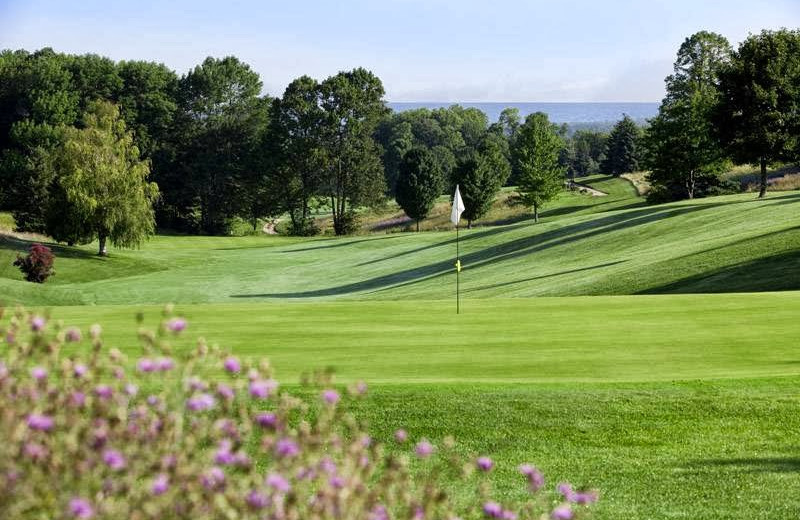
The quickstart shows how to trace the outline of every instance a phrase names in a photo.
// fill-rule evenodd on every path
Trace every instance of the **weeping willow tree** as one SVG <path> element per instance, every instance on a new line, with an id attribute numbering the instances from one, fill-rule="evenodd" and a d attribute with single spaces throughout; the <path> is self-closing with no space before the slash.
<path id="1" fill-rule="evenodd" d="M 83 118 L 82 128 L 68 127 L 61 145 L 54 152 L 51 163 L 55 179 L 48 214 L 48 233 L 58 241 L 73 243 L 88 243 L 95 239 L 99 242 L 98 255 L 107 255 L 106 245 L 109 240 L 115 247 L 126 248 L 138 247 L 155 229 L 153 205 L 159 194 L 157 185 L 147 181 L 150 171 L 148 162 L 141 159 L 131 133 L 127 131 L 118 109 L 113 103 L 98 101 L 89 104 Z"/>

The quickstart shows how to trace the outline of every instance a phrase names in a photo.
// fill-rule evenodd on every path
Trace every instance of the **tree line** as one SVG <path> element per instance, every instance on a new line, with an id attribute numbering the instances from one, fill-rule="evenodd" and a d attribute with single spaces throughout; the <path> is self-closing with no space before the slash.
<path id="1" fill-rule="evenodd" d="M 135 245 L 157 226 L 190 233 L 227 234 L 237 218 L 256 224 L 260 218 L 288 215 L 290 234 L 316 234 L 312 208 L 328 207 L 336 234 L 348 234 L 356 229 L 357 210 L 394 197 L 410 218 L 418 222 L 426 217 L 438 197 L 460 184 L 469 224 L 483 216 L 502 185 L 518 185 L 518 200 L 535 214 L 564 187 L 565 180 L 600 172 L 613 175 L 648 168 L 652 202 L 705 196 L 726 188 L 719 175 L 731 161 L 760 164 L 762 197 L 767 185 L 766 168 L 774 162 L 796 160 L 800 154 L 800 32 L 782 29 L 749 36 L 735 52 L 723 36 L 703 31 L 689 37 L 680 48 L 658 115 L 642 128 L 626 116 L 607 134 L 582 129 L 572 134 L 539 112 L 522 119 L 516 109 L 507 109 L 492 123 L 481 110 L 457 106 L 394 113 L 385 106 L 383 84 L 373 73 L 360 67 L 319 80 L 304 75 L 289 84 L 280 98 L 263 95 L 259 75 L 235 57 L 210 58 L 181 76 L 162 64 L 143 61 L 115 61 L 96 55 L 66 55 L 49 50 L 0 52 L 0 208 L 12 211 L 20 230 L 42 232 L 69 243 L 84 243 L 95 238 L 123 246 Z"/>

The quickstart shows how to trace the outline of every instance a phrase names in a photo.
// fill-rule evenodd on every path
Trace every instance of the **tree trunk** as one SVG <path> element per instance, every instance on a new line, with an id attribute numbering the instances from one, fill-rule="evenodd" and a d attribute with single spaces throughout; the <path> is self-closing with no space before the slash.
<path id="1" fill-rule="evenodd" d="M 761 157 L 760 162 L 760 172 L 761 176 L 760 181 L 760 185 L 759 198 L 764 198 L 766 194 L 767 188 L 767 162 L 765 157 Z"/>
<path id="2" fill-rule="evenodd" d="M 105 234 L 100 234 L 99 237 L 99 245 L 98 256 L 107 256 L 106 241 L 107 238 Z"/>
<path id="3" fill-rule="evenodd" d="M 470 229 L 472 228 L 472 220 L 468 220 L 467 228 Z"/>
<path id="4" fill-rule="evenodd" d="M 418 220 L 416 220 L 416 232 L 419 232 L 420 228 L 420 221 Z"/>
<path id="5" fill-rule="evenodd" d="M 538 214 L 538 204 L 536 203 L 535 202 L 533 206 L 534 212 L 534 222 L 537 223 L 538 223 L 539 219 Z"/>
<path id="6" fill-rule="evenodd" d="M 694 178 L 694 170 L 689 171 L 689 177 L 686 184 L 687 192 L 688 197 L 690 200 L 694 198 L 695 181 Z"/>

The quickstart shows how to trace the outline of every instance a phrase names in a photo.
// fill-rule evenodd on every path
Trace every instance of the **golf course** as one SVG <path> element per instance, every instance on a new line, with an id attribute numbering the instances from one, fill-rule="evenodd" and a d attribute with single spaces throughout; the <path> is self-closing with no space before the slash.
<path id="1" fill-rule="evenodd" d="M 97 244 L 73 247 L 48 243 L 55 256 L 55 276 L 45 284 L 28 284 L 11 262 L 32 243 L 31 237 L 10 233 L 0 234 L 0 297 L 7 306 L 22 305 L 81 328 L 101 322 L 107 344 L 137 354 L 135 314 L 142 312 L 146 323 L 155 325 L 166 302 L 189 323 L 177 347 L 191 350 L 198 335 L 243 357 L 269 357 L 281 382 L 290 385 L 315 369 L 333 368 L 339 384 L 364 380 L 370 387 L 369 397 L 350 406 L 378 439 L 388 439 L 398 427 L 436 442 L 452 434 L 465 454 L 486 454 L 501 461 L 492 475 L 501 497 L 519 494 L 517 464 L 535 462 L 553 486 L 563 480 L 600 491 L 591 516 L 599 520 L 672 518 L 711 519 L 800 517 L 796 490 L 800 484 L 800 343 L 800 191 L 775 192 L 760 200 L 751 192 L 648 206 L 626 179 L 596 176 L 584 182 L 607 196 L 565 192 L 542 212 L 539 224 L 524 214 L 459 231 L 461 313 L 456 315 L 455 231 L 366 233 L 350 237 L 299 238 L 276 235 L 229 237 L 155 235 L 138 250 L 112 250 L 108 257 L 96 256 Z"/>

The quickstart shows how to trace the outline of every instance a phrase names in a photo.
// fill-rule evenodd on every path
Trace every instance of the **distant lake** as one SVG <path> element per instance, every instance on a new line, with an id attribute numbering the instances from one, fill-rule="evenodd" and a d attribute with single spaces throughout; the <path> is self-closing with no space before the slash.
<path id="1" fill-rule="evenodd" d="M 657 115 L 659 103 L 655 102 L 643 103 L 630 102 L 618 103 L 612 102 L 542 103 L 538 102 L 518 103 L 491 102 L 487 103 L 473 103 L 447 102 L 443 103 L 427 102 L 388 102 L 388 106 L 392 109 L 399 112 L 421 108 L 434 109 L 458 104 L 464 107 L 477 108 L 487 114 L 490 123 L 497 121 L 502 110 L 508 107 L 518 108 L 523 119 L 529 114 L 539 111 L 546 113 L 549 117 L 550 121 L 555 123 L 580 124 L 607 124 L 615 122 L 622 118 L 624 113 L 640 123 Z"/>

